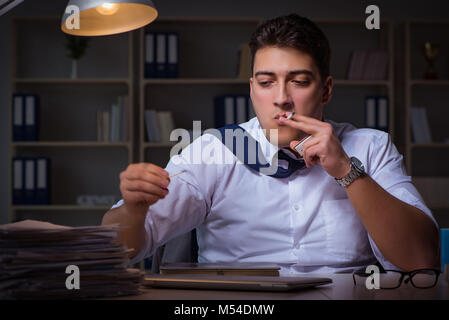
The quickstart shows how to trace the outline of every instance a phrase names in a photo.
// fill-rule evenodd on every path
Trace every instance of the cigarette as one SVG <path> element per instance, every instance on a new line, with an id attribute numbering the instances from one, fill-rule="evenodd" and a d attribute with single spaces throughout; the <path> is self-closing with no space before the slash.
<path id="1" fill-rule="evenodd" d="M 169 178 L 172 178 L 185 172 L 187 171 L 185 170 L 183 170 L 175 174 L 169 176 Z"/>
<path id="2" fill-rule="evenodd" d="M 295 113 L 294 110 L 291 114 L 288 115 L 290 116 L 287 116 L 286 120 L 287 118 L 287 120 L 291 119 L 292 116 L 296 114 Z"/>

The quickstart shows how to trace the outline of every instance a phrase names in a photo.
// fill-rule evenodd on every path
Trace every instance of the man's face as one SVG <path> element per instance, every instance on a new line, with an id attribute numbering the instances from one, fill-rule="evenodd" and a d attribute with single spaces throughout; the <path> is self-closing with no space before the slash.
<path id="1" fill-rule="evenodd" d="M 264 47 L 256 52 L 254 59 L 254 65 L 253 76 L 250 80 L 251 96 L 255 111 L 262 128 L 266 130 L 266 137 L 271 142 L 269 129 L 278 129 L 278 147 L 287 147 L 292 140 L 298 140 L 305 136 L 304 132 L 292 128 L 280 123 L 278 118 L 293 110 L 298 114 L 322 120 L 323 104 L 328 102 L 332 88 L 332 77 L 327 77 L 324 87 L 317 67 L 310 55 L 293 48 Z"/>

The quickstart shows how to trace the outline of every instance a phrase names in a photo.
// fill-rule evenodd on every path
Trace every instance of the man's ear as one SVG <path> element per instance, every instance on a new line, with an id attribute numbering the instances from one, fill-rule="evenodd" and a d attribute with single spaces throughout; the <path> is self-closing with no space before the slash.
<path id="1" fill-rule="evenodd" d="M 333 78 L 330 76 L 329 75 L 324 83 L 324 85 L 322 99 L 322 103 L 325 104 L 326 104 L 331 100 L 333 87 Z"/>

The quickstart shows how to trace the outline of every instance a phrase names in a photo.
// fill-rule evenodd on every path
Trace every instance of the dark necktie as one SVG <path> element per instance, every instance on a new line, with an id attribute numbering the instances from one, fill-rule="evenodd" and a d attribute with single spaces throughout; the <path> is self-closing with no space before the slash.
<path id="1" fill-rule="evenodd" d="M 241 159 L 242 155 L 235 151 L 237 142 L 235 136 L 232 150 L 226 142 L 225 136 L 226 138 L 225 130 L 241 130 L 245 133 L 245 129 L 235 124 L 233 124 L 223 127 L 217 129 L 221 133 L 221 137 L 217 137 L 240 161 L 250 168 L 260 173 L 262 168 L 266 169 L 270 168 L 270 165 L 263 156 L 263 152 L 260 148 L 259 144 L 250 134 L 246 134 L 243 142 L 244 144 L 244 152 L 243 159 Z M 275 157 L 277 156 L 278 160 L 284 160 L 288 163 L 288 167 L 286 168 L 279 166 L 278 162 L 273 160 L 272 165 L 277 165 L 277 169 L 275 173 L 269 175 L 269 176 L 279 178 L 286 178 L 298 170 L 305 167 L 305 163 L 303 159 L 296 160 L 290 157 L 281 149 L 280 149 Z M 255 146 L 255 148 L 250 148 L 247 146 Z M 252 162 L 248 160 L 252 158 Z"/>

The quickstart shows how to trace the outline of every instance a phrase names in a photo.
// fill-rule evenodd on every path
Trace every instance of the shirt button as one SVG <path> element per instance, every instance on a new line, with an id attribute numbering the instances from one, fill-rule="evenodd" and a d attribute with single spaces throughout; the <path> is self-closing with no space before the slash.
<path id="1" fill-rule="evenodd" d="M 295 246 L 296 249 L 299 249 L 300 247 L 300 243 L 297 243 Z"/>
<path id="2" fill-rule="evenodd" d="M 301 209 L 301 207 L 297 204 L 295 204 L 293 208 L 294 208 L 295 211 L 300 211 Z"/>

